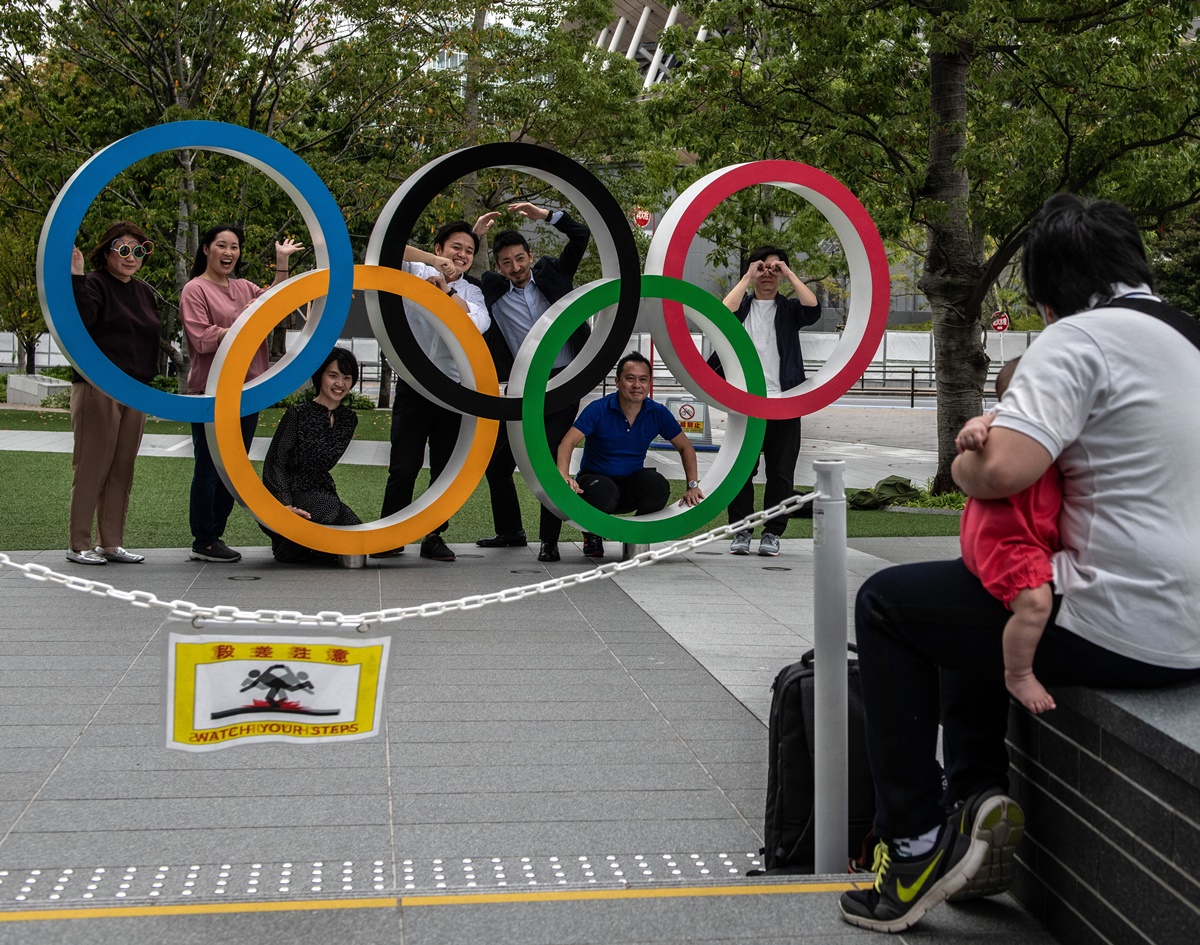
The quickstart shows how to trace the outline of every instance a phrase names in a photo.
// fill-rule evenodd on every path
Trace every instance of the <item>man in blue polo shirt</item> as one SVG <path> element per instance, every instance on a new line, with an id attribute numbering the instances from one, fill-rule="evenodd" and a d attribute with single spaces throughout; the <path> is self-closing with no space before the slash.
<path id="1" fill-rule="evenodd" d="M 680 503 L 693 506 L 705 497 L 699 485 L 696 452 L 669 409 L 649 398 L 652 365 L 641 353 L 634 351 L 621 358 L 616 371 L 616 391 L 585 406 L 561 442 L 556 455 L 559 471 L 574 491 L 599 510 L 608 514 L 631 511 L 640 516 L 663 509 L 669 497 L 669 482 L 658 472 L 643 465 L 651 442 L 661 434 L 680 454 L 688 486 Z M 602 537 L 584 532 L 584 555 L 595 558 L 604 557 Z M 569 471 L 574 448 L 587 437 L 579 472 L 573 477 Z"/>

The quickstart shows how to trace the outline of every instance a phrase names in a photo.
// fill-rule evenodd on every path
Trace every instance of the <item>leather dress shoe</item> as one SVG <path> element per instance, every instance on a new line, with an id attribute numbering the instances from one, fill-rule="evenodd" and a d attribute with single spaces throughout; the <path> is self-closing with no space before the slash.
<path id="1" fill-rule="evenodd" d="M 556 562 L 560 561 L 560 554 L 556 542 L 543 542 L 538 556 L 538 562 Z"/>
<path id="2" fill-rule="evenodd" d="M 480 539 L 476 541 L 477 546 L 488 548 L 513 547 L 525 547 L 528 543 L 524 529 L 517 532 L 505 535 L 498 534 L 490 537 Z"/>

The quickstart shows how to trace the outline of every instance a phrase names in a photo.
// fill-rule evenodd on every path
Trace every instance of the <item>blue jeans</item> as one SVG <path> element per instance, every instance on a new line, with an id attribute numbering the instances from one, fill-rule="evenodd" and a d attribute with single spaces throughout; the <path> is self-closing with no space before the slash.
<path id="1" fill-rule="evenodd" d="M 887 841 L 918 836 L 945 821 L 943 802 L 955 803 L 984 788 L 1000 787 L 1008 791 L 1008 758 L 1005 743 L 1009 704 L 1003 673 L 1002 632 L 1010 613 L 959 560 L 895 566 L 869 577 L 856 596 L 855 623 L 868 752 L 877 796 L 876 833 Z M 1046 685 L 1082 685 L 1109 688 L 1154 688 L 1200 677 L 1200 670 L 1156 666 L 1113 653 L 1053 623 L 1053 614 L 1037 649 L 1033 670 Z M 943 727 L 943 750 L 947 788 L 943 800 L 942 771 L 935 757 L 939 720 Z"/>
<path id="2" fill-rule="evenodd" d="M 192 423 L 192 434 L 195 462 L 190 492 L 189 518 L 194 548 L 203 548 L 222 538 L 235 498 L 226 488 L 218 473 L 209 448 L 204 424 Z M 259 415 L 255 413 L 241 418 L 242 437 L 247 451 L 251 446 Z"/>

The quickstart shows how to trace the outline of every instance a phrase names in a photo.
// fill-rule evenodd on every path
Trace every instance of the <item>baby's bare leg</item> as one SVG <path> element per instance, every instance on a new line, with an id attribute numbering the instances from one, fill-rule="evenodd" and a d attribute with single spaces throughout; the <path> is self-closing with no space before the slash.
<path id="1" fill-rule="evenodd" d="M 1036 588 L 1021 590 L 1012 603 L 1012 614 L 1005 626 L 1002 640 L 1006 686 L 1011 695 L 1032 712 L 1041 713 L 1056 707 L 1053 699 L 1034 675 L 1032 668 L 1035 652 L 1052 611 L 1052 593 L 1050 584 Z"/>

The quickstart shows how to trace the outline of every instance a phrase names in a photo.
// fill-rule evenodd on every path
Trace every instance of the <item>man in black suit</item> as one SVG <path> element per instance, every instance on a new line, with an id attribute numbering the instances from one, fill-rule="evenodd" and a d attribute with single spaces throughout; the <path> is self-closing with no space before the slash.
<path id="1" fill-rule="evenodd" d="M 561 211 L 553 212 L 527 202 L 511 204 L 508 209 L 530 220 L 546 220 L 569 238 L 561 255 L 533 260 L 528 242 L 517 230 L 504 230 L 495 237 L 492 247 L 498 272 L 485 272 L 480 280 L 492 323 L 485 336 L 493 353 L 500 381 L 508 380 L 515 353 L 537 320 L 551 305 L 572 290 L 573 280 L 590 238 L 590 230 Z M 527 545 L 512 475 L 516 465 L 507 436 L 506 428 L 503 424 L 486 475 L 490 491 L 496 535 L 476 541 L 481 547 L 511 547 Z M 539 561 L 552 562 L 561 559 L 557 545 L 562 521 L 545 507 L 541 508 Z M 552 456 L 579 412 L 578 400 L 545 415 L 547 439 Z M 568 343 L 555 362 L 551 377 L 567 366 L 587 341 L 590 331 L 586 323 L 570 336 Z M 475 232 L 485 232 L 500 214 L 494 211 L 479 218 Z"/>

